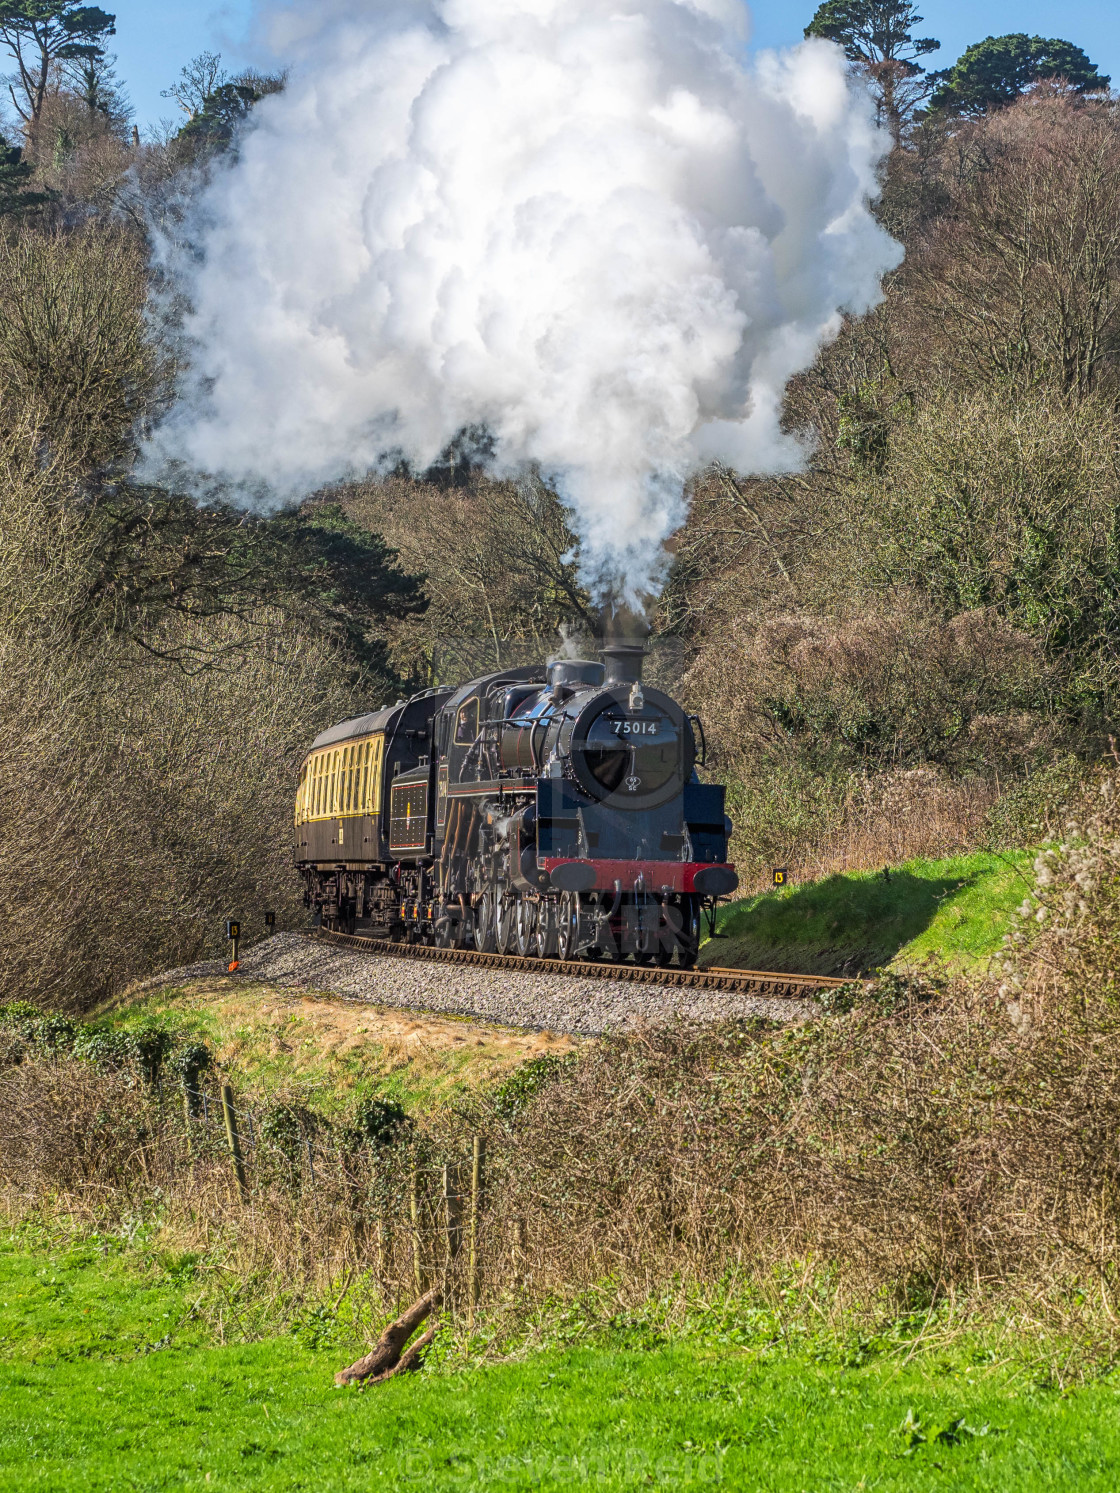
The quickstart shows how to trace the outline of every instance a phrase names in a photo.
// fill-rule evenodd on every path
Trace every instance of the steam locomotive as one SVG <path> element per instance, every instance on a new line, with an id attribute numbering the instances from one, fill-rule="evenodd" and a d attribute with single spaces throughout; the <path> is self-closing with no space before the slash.
<path id="1" fill-rule="evenodd" d="M 667 694 L 642 685 L 642 647 L 615 643 L 602 649 L 602 662 L 570 660 L 497 672 L 451 689 L 431 689 L 377 712 L 338 724 L 316 737 L 301 769 L 295 809 L 295 863 L 305 882 L 305 900 L 327 928 L 379 937 L 542 957 L 623 959 L 691 967 L 698 957 L 703 915 L 739 885 L 726 853 L 731 824 L 724 814 L 724 787 L 699 781 L 695 768 L 706 756 L 699 717 L 687 715 Z"/>

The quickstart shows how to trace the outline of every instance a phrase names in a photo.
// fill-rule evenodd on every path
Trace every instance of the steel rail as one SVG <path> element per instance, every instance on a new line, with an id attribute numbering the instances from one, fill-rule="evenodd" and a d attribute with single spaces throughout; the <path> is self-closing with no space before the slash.
<path id="1" fill-rule="evenodd" d="M 396 942 L 318 928 L 307 934 L 310 939 L 353 948 L 368 954 L 563 976 L 748 993 L 778 998 L 806 998 L 816 992 L 839 987 L 848 982 L 841 978 L 794 973 L 714 968 L 690 970 L 652 965 L 631 965 L 597 961 L 563 960 L 479 952 L 475 950 Z"/>

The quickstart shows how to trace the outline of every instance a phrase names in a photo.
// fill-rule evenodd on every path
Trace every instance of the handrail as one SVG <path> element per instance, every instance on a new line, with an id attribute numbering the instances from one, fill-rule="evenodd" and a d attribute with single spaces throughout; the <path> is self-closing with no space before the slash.
<path id="1" fill-rule="evenodd" d="M 699 732 L 701 753 L 699 760 L 698 765 L 702 767 L 706 766 L 707 749 L 706 746 L 706 737 L 701 719 L 698 714 L 689 714 L 687 718 L 690 723 L 694 725 Z"/>

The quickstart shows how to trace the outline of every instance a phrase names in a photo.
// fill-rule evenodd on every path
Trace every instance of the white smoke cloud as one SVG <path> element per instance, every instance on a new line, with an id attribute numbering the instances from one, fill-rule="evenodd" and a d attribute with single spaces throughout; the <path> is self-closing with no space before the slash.
<path id="1" fill-rule="evenodd" d="M 902 253 L 867 211 L 886 140 L 874 127 L 867 100 L 850 89 L 841 50 L 818 40 L 747 62 L 748 10 L 733 0 L 309 0 L 273 14 L 273 45 L 292 65 L 287 90 L 260 103 L 234 164 L 218 172 L 189 214 L 183 239 L 162 241 L 163 262 L 189 309 L 183 329 L 188 368 L 179 402 L 147 447 L 149 474 L 173 464 L 289 497 L 404 457 L 423 468 L 465 427 L 487 428 L 498 473 L 537 463 L 574 509 L 586 576 L 600 587 L 655 590 L 664 540 L 683 519 L 683 482 L 712 459 L 753 474 L 796 469 L 805 452 L 778 424 L 784 386 L 838 328 L 841 310 L 864 311 L 878 300 L 880 277 Z"/>

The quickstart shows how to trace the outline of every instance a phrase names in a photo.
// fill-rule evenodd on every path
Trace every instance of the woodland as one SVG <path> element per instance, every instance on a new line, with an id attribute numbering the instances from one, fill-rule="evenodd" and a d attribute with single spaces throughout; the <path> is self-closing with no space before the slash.
<path id="1" fill-rule="evenodd" d="M 110 53 L 114 17 L 64 0 L 2 0 L 0 50 L 10 71 L 8 141 L 0 155 L 0 663 L 6 705 L 0 724 L 0 982 L 44 1003 L 86 1007 L 141 973 L 216 952 L 224 916 L 276 909 L 280 926 L 303 926 L 287 848 L 293 782 L 306 743 L 329 722 L 421 687 L 556 650 L 562 637 L 587 642 L 597 627 L 565 508 L 538 474 L 497 483 L 455 447 L 431 470 L 309 494 L 301 504 L 263 513 L 143 485 L 133 477 L 138 438 L 175 396 L 175 341 L 149 312 L 151 233 L 223 162 L 280 76 L 228 75 L 213 53 L 191 60 L 166 91 L 173 120 L 140 138 Z M 1076 45 L 1027 35 L 985 39 L 937 74 L 913 4 L 828 1 L 806 29 L 841 43 L 894 139 L 875 212 L 907 252 L 872 314 L 853 319 L 788 391 L 785 424 L 805 440 L 805 471 L 772 480 L 712 469 L 695 479 L 667 588 L 651 610 L 651 671 L 704 717 L 711 778 L 728 783 L 736 859 L 748 888 L 777 863 L 807 874 L 1037 839 L 1109 750 L 1120 708 L 1120 114 L 1103 75 Z"/>

